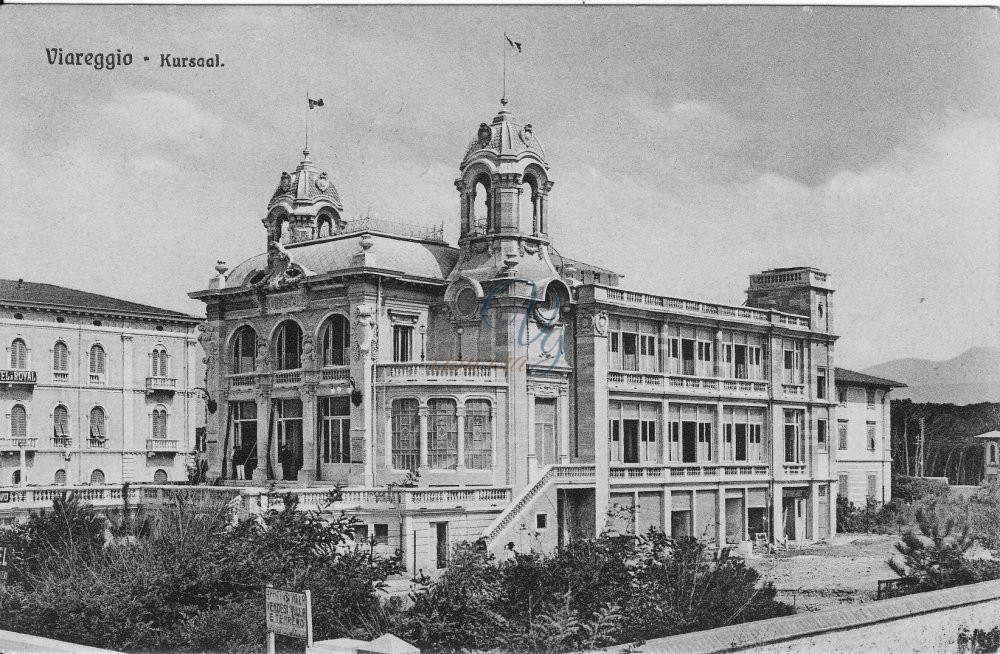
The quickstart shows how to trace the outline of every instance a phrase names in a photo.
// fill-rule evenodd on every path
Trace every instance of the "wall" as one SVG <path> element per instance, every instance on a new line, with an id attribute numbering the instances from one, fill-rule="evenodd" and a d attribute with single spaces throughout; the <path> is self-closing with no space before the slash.
<path id="1" fill-rule="evenodd" d="M 828 654 L 863 652 L 955 652 L 959 628 L 988 630 L 1000 624 L 1000 580 L 869 603 L 837 610 L 795 615 L 648 641 L 630 651 L 696 654 L 711 654 L 725 652 Z M 610 651 L 623 652 L 627 647 L 620 647 Z"/>
<path id="2" fill-rule="evenodd" d="M 847 388 L 847 402 L 838 406 L 831 424 L 831 445 L 836 455 L 837 462 L 835 475 L 848 474 L 847 499 L 858 506 L 865 506 L 867 494 L 867 476 L 874 473 L 877 477 L 877 488 L 876 499 L 881 502 L 891 500 L 891 472 L 889 464 L 891 455 L 888 393 L 883 389 L 875 389 L 875 408 L 868 408 L 866 388 L 861 386 L 848 386 L 838 383 L 838 395 L 841 388 Z M 874 451 L 867 448 L 867 425 L 869 421 L 875 423 L 876 442 Z M 847 450 L 839 449 L 839 427 L 846 420 L 848 429 Z"/>

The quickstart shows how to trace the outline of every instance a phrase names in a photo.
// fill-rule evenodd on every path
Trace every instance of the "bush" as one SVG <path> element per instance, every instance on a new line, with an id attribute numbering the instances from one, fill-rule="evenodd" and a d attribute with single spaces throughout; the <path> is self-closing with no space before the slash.
<path id="1" fill-rule="evenodd" d="M 758 586 L 759 575 L 742 561 L 723 555 L 715 560 L 707 556 L 705 545 L 693 539 L 674 540 L 653 529 L 644 536 L 609 536 L 574 542 L 550 554 L 535 553 L 517 554 L 509 561 L 499 562 L 491 555 L 467 545 L 457 547 L 448 569 L 437 580 L 426 580 L 427 591 L 416 595 L 411 610 L 395 617 L 394 632 L 425 650 L 452 652 L 466 650 L 518 652 L 560 652 L 598 648 L 612 644 L 642 640 L 793 613 L 790 607 L 774 600 L 776 591 L 770 583 Z"/>
<path id="2" fill-rule="evenodd" d="M 72 501 L 57 502 L 52 512 L 33 517 L 25 526 L 15 529 L 8 539 L 24 553 L 15 560 L 16 582 L 0 591 L 0 611 L 5 615 L 5 628 L 78 643 L 128 651 L 262 651 L 265 637 L 263 587 L 269 583 L 282 588 L 313 591 L 314 636 L 318 639 L 364 635 L 371 616 L 380 610 L 376 592 L 388 575 L 398 570 L 398 562 L 346 547 L 355 519 L 326 512 L 299 512 L 293 497 L 285 496 L 282 507 L 233 526 L 231 509 L 224 503 L 199 504 L 181 492 L 173 494 L 174 505 L 160 513 L 152 528 L 138 509 L 107 522 L 90 507 Z"/>
<path id="3" fill-rule="evenodd" d="M 895 533 L 904 525 L 909 523 L 907 507 L 901 505 L 894 500 L 884 504 L 879 503 L 874 497 L 868 497 L 864 508 L 860 508 L 848 501 L 846 497 L 838 495 L 836 502 L 837 520 L 837 533 Z"/>
<path id="4" fill-rule="evenodd" d="M 893 478 L 893 499 L 906 504 L 910 504 L 926 499 L 932 499 L 947 495 L 949 491 L 948 485 L 942 481 L 924 478 L 899 475 Z"/>

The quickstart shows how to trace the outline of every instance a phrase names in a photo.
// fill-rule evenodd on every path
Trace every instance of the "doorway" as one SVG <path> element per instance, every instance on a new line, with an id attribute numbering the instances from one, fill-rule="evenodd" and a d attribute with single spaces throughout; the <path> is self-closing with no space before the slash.
<path id="1" fill-rule="evenodd" d="M 443 569 L 447 567 L 448 563 L 449 546 L 448 537 L 448 522 L 434 523 L 436 539 L 436 545 L 435 549 L 436 555 L 436 569 Z"/>
<path id="2" fill-rule="evenodd" d="M 556 400 L 548 398 L 537 398 L 535 402 L 535 424 L 536 454 L 539 466 L 547 466 L 557 462 L 556 434 Z"/>
<path id="3" fill-rule="evenodd" d="M 301 400 L 276 400 L 276 417 L 278 456 L 278 460 L 281 465 L 282 479 L 286 481 L 295 481 L 303 463 L 303 449 L 302 404 Z"/>
<path id="4" fill-rule="evenodd" d="M 745 539 L 744 528 L 744 504 L 742 498 L 726 498 L 725 503 L 726 527 L 726 542 L 730 544 L 735 544 Z"/>
<path id="5" fill-rule="evenodd" d="M 639 421 L 627 419 L 623 421 L 623 463 L 639 463 Z"/>

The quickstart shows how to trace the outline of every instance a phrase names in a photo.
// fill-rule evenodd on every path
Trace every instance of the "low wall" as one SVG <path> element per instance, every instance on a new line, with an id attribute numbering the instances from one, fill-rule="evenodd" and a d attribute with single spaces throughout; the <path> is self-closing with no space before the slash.
<path id="1" fill-rule="evenodd" d="M 0 652 L 6 654 L 116 654 L 114 651 L 84 646 L 51 639 L 8 631 L 0 630 Z"/>
<path id="2" fill-rule="evenodd" d="M 958 632 L 961 627 L 988 630 L 1000 624 L 1000 580 L 976 584 L 868 603 L 857 606 L 766 620 L 648 641 L 640 646 L 621 646 L 610 650 L 620 652 L 626 649 L 639 653 L 713 654 L 727 652 L 822 654 L 869 652 L 888 653 L 955 652 Z"/>

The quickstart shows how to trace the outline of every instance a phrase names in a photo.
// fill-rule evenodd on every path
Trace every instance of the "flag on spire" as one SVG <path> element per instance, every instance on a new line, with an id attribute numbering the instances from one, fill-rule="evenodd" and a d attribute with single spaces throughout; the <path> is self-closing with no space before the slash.
<path id="1" fill-rule="evenodd" d="M 310 110 L 316 107 L 323 107 L 324 103 L 323 99 L 314 100 L 307 97 L 308 105 Z"/>
<path id="2" fill-rule="evenodd" d="M 522 43 L 514 41 L 504 32 L 504 37 L 511 48 L 516 50 L 519 54 L 522 50 Z"/>

